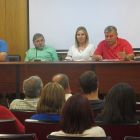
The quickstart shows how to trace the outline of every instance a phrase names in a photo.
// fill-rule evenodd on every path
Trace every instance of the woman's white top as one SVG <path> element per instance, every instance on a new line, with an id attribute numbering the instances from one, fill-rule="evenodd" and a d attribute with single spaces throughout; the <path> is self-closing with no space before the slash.
<path id="1" fill-rule="evenodd" d="M 92 56 L 96 48 L 95 47 L 93 44 L 88 44 L 88 45 L 85 49 L 84 51 L 79 52 L 77 47 L 75 47 L 75 45 L 70 48 L 68 52 L 67 57 L 64 59 L 66 60 L 81 61 L 85 61 L 92 60 Z"/>
<path id="2" fill-rule="evenodd" d="M 84 131 L 83 134 L 67 134 L 62 131 L 53 132 L 49 135 L 60 136 L 66 136 L 70 137 L 74 136 L 75 137 L 106 137 L 106 135 L 104 131 L 101 127 L 97 126 L 96 126 L 94 127 L 93 127 L 89 129 Z"/>

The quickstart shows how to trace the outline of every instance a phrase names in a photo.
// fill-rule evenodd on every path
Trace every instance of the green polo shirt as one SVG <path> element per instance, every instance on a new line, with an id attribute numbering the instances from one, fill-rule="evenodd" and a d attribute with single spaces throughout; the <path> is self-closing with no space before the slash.
<path id="1" fill-rule="evenodd" d="M 58 58 L 56 51 L 53 47 L 49 47 L 45 46 L 41 49 L 39 50 L 37 50 L 37 59 L 40 59 L 42 61 L 59 61 Z M 26 55 L 26 57 L 24 61 L 34 61 L 35 58 L 36 60 L 36 48 L 32 48 L 30 49 L 29 49 Z"/>

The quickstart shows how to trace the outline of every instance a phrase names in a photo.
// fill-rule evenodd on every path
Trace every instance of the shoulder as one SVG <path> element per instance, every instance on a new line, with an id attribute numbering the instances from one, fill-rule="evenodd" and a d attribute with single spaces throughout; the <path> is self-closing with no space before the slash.
<path id="1" fill-rule="evenodd" d="M 6 44 L 6 41 L 2 40 L 0 40 L 0 45 L 5 44 Z"/>
<path id="2" fill-rule="evenodd" d="M 61 130 L 62 131 L 53 132 L 49 135 L 60 136 L 65 136 L 66 134 Z"/>
<path id="3" fill-rule="evenodd" d="M 88 130 L 94 133 L 95 134 L 97 134 L 95 135 L 100 137 L 101 136 L 106 136 L 105 132 L 102 128 L 98 126 L 95 126 L 90 129 Z"/>
<path id="4" fill-rule="evenodd" d="M 44 49 L 56 50 L 54 47 L 50 46 L 44 46 Z"/>
<path id="5" fill-rule="evenodd" d="M 26 52 L 31 52 L 37 50 L 35 48 L 31 48 Z"/>
<path id="6" fill-rule="evenodd" d="M 128 44 L 130 43 L 126 40 L 121 38 L 118 38 L 118 42 L 122 44 L 126 43 Z"/>
<path id="7" fill-rule="evenodd" d="M 95 48 L 95 45 L 91 44 L 87 44 L 89 45 L 86 47 Z"/>

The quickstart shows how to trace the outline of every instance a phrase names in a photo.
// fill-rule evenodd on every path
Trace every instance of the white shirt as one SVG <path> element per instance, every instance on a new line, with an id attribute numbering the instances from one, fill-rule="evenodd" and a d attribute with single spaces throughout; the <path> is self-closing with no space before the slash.
<path id="1" fill-rule="evenodd" d="M 64 136 L 73 137 L 71 136 L 77 137 L 75 136 L 80 137 L 106 137 L 106 135 L 104 131 L 101 127 L 97 126 L 95 126 L 89 129 L 84 131 L 83 134 L 67 134 L 62 131 L 54 132 L 53 132 L 49 135 L 60 136 Z"/>
<path id="2" fill-rule="evenodd" d="M 80 52 L 79 52 L 77 47 L 75 47 L 75 45 L 70 48 L 68 52 L 67 57 L 64 59 L 68 60 L 81 61 L 85 61 L 92 60 L 92 56 L 96 48 L 95 47 L 93 44 L 88 44 L 88 45 L 85 49 L 84 51 Z"/>

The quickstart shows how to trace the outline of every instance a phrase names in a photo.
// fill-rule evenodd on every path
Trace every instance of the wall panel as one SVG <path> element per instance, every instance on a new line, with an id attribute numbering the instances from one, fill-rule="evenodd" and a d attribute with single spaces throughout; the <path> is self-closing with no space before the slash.
<path id="1" fill-rule="evenodd" d="M 21 55 L 22 61 L 24 60 L 25 56 L 25 52 L 26 52 L 28 47 L 26 46 L 28 45 L 27 40 L 27 0 L 6 0 L 6 18 L 5 23 L 6 27 L 5 31 L 6 35 L 5 41 L 6 40 L 8 47 L 8 54 L 11 55 L 17 55 L 15 54 Z"/>
<path id="2" fill-rule="evenodd" d="M 5 40 L 5 0 L 0 0 L 0 39 Z"/>

